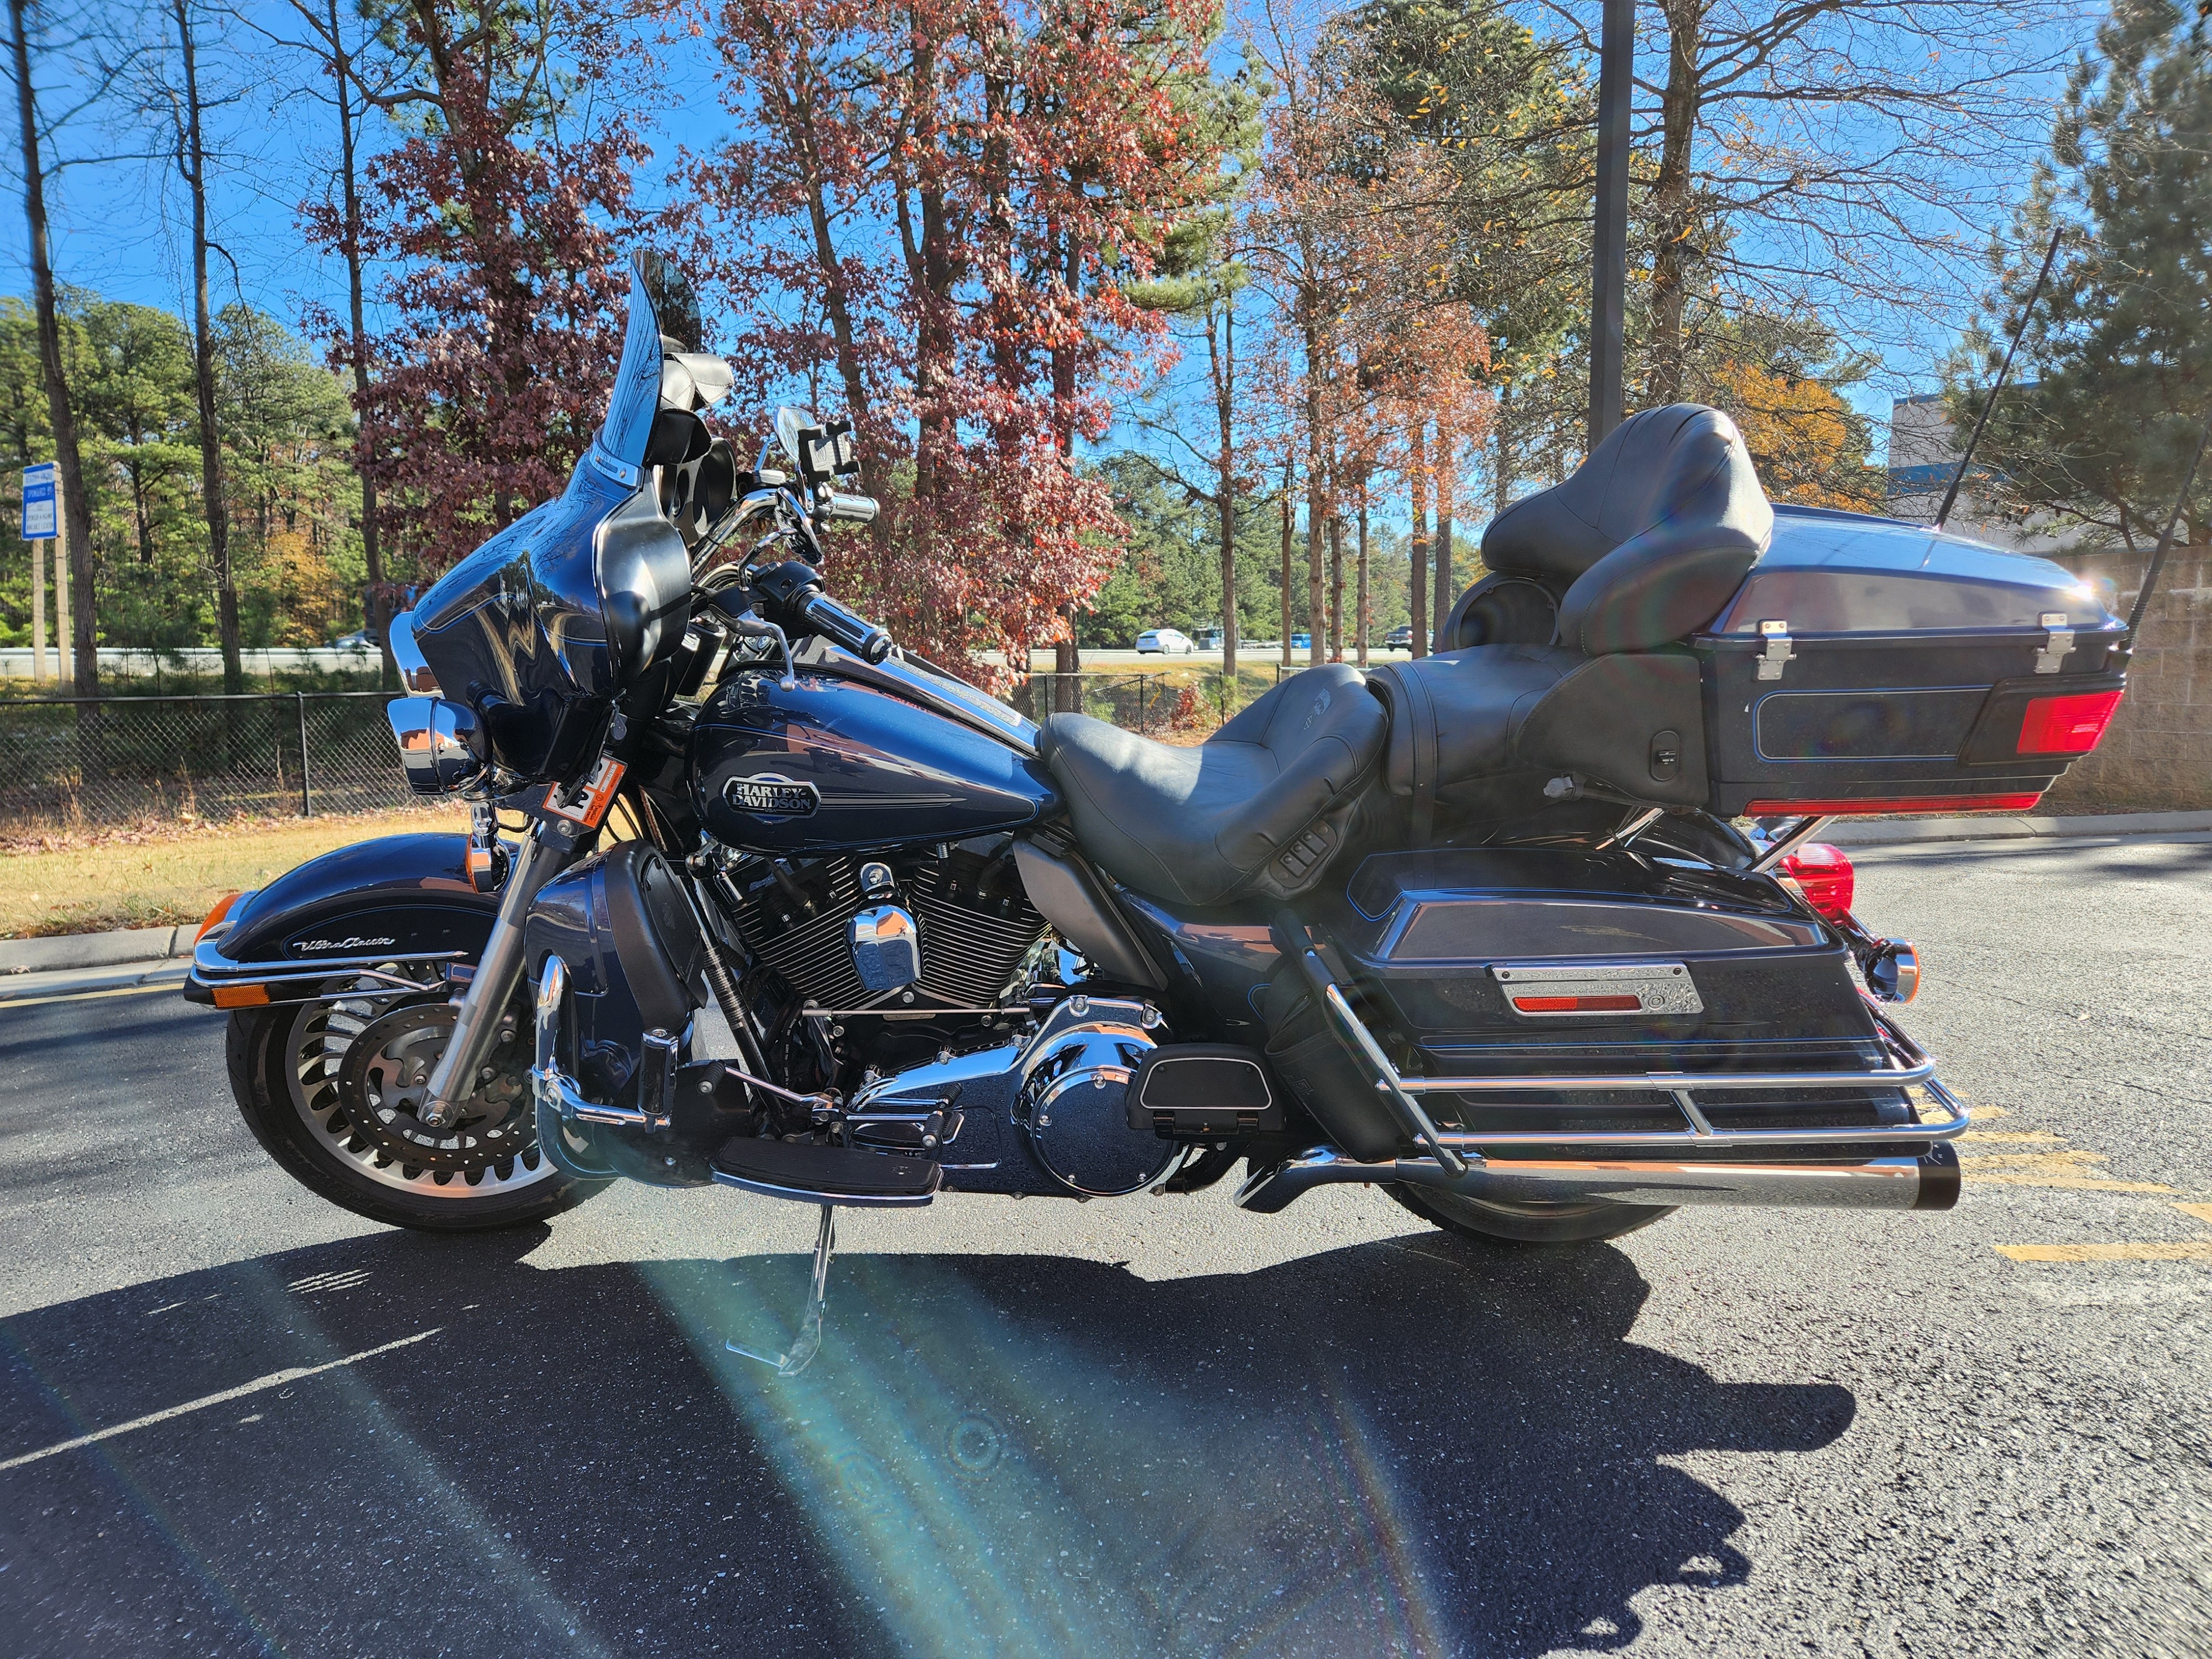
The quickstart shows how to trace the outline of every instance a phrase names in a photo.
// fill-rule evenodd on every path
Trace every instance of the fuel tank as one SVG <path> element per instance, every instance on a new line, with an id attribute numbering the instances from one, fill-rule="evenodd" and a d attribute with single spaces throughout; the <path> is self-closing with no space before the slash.
<path id="1" fill-rule="evenodd" d="M 702 710 L 691 733 L 690 767 L 694 808 L 712 834 L 726 844 L 775 854 L 807 854 L 961 838 L 1028 823 L 1045 815 L 1057 800 L 1047 771 L 1026 748 L 937 713 L 878 684 L 817 667 L 802 667 L 790 688 L 773 672 L 744 673 L 717 693 Z"/>

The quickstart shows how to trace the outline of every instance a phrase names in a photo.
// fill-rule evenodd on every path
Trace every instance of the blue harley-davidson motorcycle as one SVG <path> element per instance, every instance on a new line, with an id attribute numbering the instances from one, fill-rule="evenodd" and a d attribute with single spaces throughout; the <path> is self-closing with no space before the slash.
<path id="1" fill-rule="evenodd" d="M 1916 988 L 1913 952 L 1851 917 L 1847 868 L 1808 840 L 1831 814 L 2021 808 L 2098 740 L 2122 693 L 2126 629 L 2067 571 L 1897 521 L 1771 506 L 1727 417 L 1684 404 L 1630 419 L 1565 483 L 1508 509 L 1483 538 L 1486 575 L 1452 611 L 1443 653 L 1364 674 L 1341 664 L 1290 676 L 1196 747 L 1171 748 L 1075 714 L 1031 720 L 911 653 L 823 592 L 818 526 L 877 510 L 837 486 L 854 471 L 849 430 L 789 410 L 750 469 L 700 414 L 731 386 L 729 367 L 669 337 L 689 325 L 639 271 L 606 422 L 568 487 L 453 568 L 392 630 L 408 691 L 389 711 L 410 782 L 475 802 L 473 834 L 396 836 L 324 856 L 243 898 L 203 933 L 186 994 L 233 1012 L 228 1057 L 240 1106 L 264 1146 L 309 1188 L 366 1216 L 422 1229 L 494 1228 L 552 1213 L 609 1178 L 727 1188 L 823 1206 L 816 1308 L 835 1207 L 921 1206 L 957 1191 L 1107 1199 L 1194 1192 L 1244 1165 L 1235 1201 L 1266 1213 L 1322 1183 L 1371 1183 L 1437 1225 L 1489 1240 L 1557 1243 L 1616 1237 L 1688 1203 L 1947 1208 L 1966 1117 L 1886 1008 Z"/>

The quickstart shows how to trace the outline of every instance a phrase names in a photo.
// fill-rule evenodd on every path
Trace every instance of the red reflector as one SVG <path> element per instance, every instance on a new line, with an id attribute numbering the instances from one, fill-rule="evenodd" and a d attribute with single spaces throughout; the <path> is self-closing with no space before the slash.
<path id="1" fill-rule="evenodd" d="M 1954 813 L 1982 811 L 2023 811 L 2032 809 L 2041 797 L 2039 792 L 1992 795 L 1926 796 L 1886 799 L 1787 800 L 1753 800 L 1744 810 L 1744 816 L 1753 817 Z"/>
<path id="2" fill-rule="evenodd" d="M 1632 1012 L 1642 1011 L 1641 997 L 1632 994 L 1594 995 L 1515 996 L 1511 1000 L 1516 1011 L 1531 1013 L 1587 1012 Z"/>
<path id="3" fill-rule="evenodd" d="M 1849 915 L 1855 897 L 1855 873 L 1849 858 L 1832 845 L 1814 842 L 1806 844 L 1781 860 L 1779 872 L 1798 882 L 1813 909 L 1830 921 L 1840 921 Z"/>
<path id="4" fill-rule="evenodd" d="M 2124 694 L 2118 690 L 2034 698 L 2027 704 L 2016 749 L 2020 755 L 2086 754 L 2096 747 L 2113 717 Z"/>

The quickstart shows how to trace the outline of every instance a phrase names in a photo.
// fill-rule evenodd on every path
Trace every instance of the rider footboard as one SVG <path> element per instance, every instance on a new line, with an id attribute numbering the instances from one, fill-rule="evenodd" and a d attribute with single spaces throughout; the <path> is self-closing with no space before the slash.
<path id="1" fill-rule="evenodd" d="M 1698 1194 L 1653 1201 L 1867 1202 L 1870 1188 L 1845 1198 L 1778 1195 L 1788 1179 L 1742 1180 L 1735 1196 L 1713 1196 L 1721 1165 L 1820 1166 L 1828 1193 L 1850 1186 L 1836 1171 L 1887 1161 L 1916 1172 L 1911 1191 L 1888 1190 L 1925 1208 L 1955 1190 L 1955 1162 L 1943 1146 L 1968 1125 L 1924 1053 L 1852 982 L 1847 949 L 1822 922 L 1762 878 L 1520 850 L 1388 855 L 1369 860 L 1352 881 L 1346 907 L 1296 946 L 1298 1006 L 1277 1024 L 1274 1065 L 1342 1153 L 1357 1162 L 1407 1161 L 1460 1182 L 1454 1159 L 1522 1176 L 1549 1160 L 1601 1159 L 1650 1177 L 1661 1164 L 1696 1165 Z M 1387 1179 L 1425 1179 L 1401 1167 Z"/>

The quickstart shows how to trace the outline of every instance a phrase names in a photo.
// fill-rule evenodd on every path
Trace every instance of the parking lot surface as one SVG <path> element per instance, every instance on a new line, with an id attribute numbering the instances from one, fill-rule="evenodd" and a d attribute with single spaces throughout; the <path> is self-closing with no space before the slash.
<path id="1" fill-rule="evenodd" d="M 1946 1215 L 1686 1211 L 1613 1244 L 1556 1252 L 1485 1250 L 1448 1239 L 1378 1194 L 1324 1188 L 1275 1218 L 1237 1212 L 1224 1186 L 1196 1196 L 1092 1203 L 952 1197 L 922 1212 L 845 1217 L 821 1358 L 792 1381 L 724 1352 L 726 1339 L 776 1346 L 799 1307 L 814 1212 L 735 1194 L 614 1188 L 540 1229 L 454 1241 L 386 1231 L 324 1205 L 266 1162 L 229 1104 L 220 1018 L 156 992 L 0 1007 L 0 1630 L 16 1655 L 1540 1655 L 1544 1653 L 2200 1656 L 2212 1649 L 2212 843 L 2178 839 L 1856 849 L 1862 919 L 1920 945 L 1929 980 L 1905 1019 L 1978 1115 L 1961 1206 Z"/>

